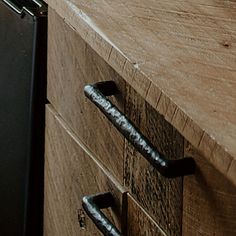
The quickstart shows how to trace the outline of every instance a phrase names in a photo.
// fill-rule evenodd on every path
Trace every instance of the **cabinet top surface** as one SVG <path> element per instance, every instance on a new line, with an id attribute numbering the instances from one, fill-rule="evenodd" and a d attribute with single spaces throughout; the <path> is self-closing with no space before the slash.
<path id="1" fill-rule="evenodd" d="M 57 11 L 73 29 L 77 31 L 86 42 L 101 56 L 133 87 L 173 125 L 189 141 L 197 148 L 223 173 L 236 184 L 236 39 L 236 2 L 227 0 L 188 0 L 170 1 L 148 0 L 144 1 L 138 0 L 95 0 L 91 1 L 83 0 L 47 0 L 48 5 Z"/>

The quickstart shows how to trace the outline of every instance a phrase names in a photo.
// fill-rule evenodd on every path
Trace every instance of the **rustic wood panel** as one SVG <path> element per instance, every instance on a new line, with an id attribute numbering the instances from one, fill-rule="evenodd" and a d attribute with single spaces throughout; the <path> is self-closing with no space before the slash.
<path id="1" fill-rule="evenodd" d="M 124 90 L 123 81 L 115 71 L 85 43 L 77 33 L 63 21 L 61 17 L 56 14 L 53 10 L 49 9 L 48 62 L 48 99 L 67 123 L 76 133 L 89 147 L 112 173 L 122 182 L 123 174 L 123 150 L 124 142 L 123 138 L 112 126 L 109 122 L 91 102 L 84 95 L 83 89 L 86 84 L 107 80 L 114 80 L 122 92 Z M 123 111 L 123 99 L 121 94 L 112 98 L 114 103 Z"/>
<path id="2" fill-rule="evenodd" d="M 224 0 L 187 0 L 171 1 L 149 0 L 145 1 L 137 0 L 126 1 L 122 0 L 96 0 L 92 1 L 82 0 L 62 0 L 58 1 L 47 0 L 50 6 L 55 9 L 68 24 L 72 25 L 85 41 L 102 57 L 119 72 L 128 83 L 170 122 L 189 141 L 202 152 L 209 161 L 236 185 L 236 111 L 235 107 L 236 101 L 236 85 L 235 81 L 236 73 L 235 69 L 236 65 L 236 26 L 235 22 L 236 10 L 236 2 Z M 167 104 L 167 110 L 163 108 L 162 103 Z M 161 94 L 161 97 L 155 96 Z"/>
<path id="3" fill-rule="evenodd" d="M 82 210 L 81 201 L 83 196 L 97 193 L 111 191 L 115 199 L 115 206 L 110 211 L 106 210 L 105 214 L 116 224 L 118 228 L 121 228 L 122 202 L 122 194 L 124 192 L 119 185 L 103 168 L 93 157 L 85 148 L 81 142 L 65 124 L 52 108 L 51 106 L 47 106 L 46 119 L 45 162 L 45 195 L 44 218 L 44 236 L 51 236 L 55 235 L 60 236 L 97 235 L 101 235 L 90 220 Z"/>
<path id="4" fill-rule="evenodd" d="M 166 235 L 158 225 L 150 217 L 140 205 L 128 194 L 127 199 L 127 236 L 139 236 L 137 235 L 144 236 L 166 236 Z"/>
<path id="5" fill-rule="evenodd" d="M 186 145 L 186 155 L 190 155 L 194 157 L 197 163 L 197 169 L 195 175 L 184 178 L 183 193 L 183 236 L 195 236 L 199 235 L 206 236 L 236 236 L 236 187 L 233 185 L 220 173 L 211 165 L 207 163 L 203 156 L 190 145 Z"/>
<path id="6" fill-rule="evenodd" d="M 169 235 L 177 236 L 181 235 L 182 197 L 182 178 L 170 179 L 163 178 L 153 167 L 126 141 L 125 158 L 125 185 L 146 211 L 150 214 L 160 227 Z M 164 155 L 171 159 L 179 158 L 183 156 L 183 138 L 172 126 L 165 121 L 163 117 L 158 113 L 148 104 L 129 86 L 127 86 L 127 93 L 125 111 L 128 116 L 136 125 Z"/>

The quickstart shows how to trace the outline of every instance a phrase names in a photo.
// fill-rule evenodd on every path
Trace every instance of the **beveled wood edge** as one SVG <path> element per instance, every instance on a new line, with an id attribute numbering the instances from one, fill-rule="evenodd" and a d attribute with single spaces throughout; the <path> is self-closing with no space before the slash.
<path id="1" fill-rule="evenodd" d="M 212 137 L 207 133 L 180 108 L 176 105 L 174 101 L 169 97 L 156 85 L 151 81 L 149 77 L 140 70 L 136 63 L 129 60 L 120 49 L 116 47 L 88 18 L 84 12 L 77 8 L 74 4 L 67 0 L 53 1 L 55 0 L 46 0 L 49 6 L 59 14 L 69 26 L 79 34 L 103 59 L 123 77 L 126 82 L 130 85 L 152 106 L 161 114 L 165 117 L 165 119 L 177 129 L 183 136 L 187 140 L 196 148 L 223 174 L 236 186 L 236 158 L 232 155 Z"/>

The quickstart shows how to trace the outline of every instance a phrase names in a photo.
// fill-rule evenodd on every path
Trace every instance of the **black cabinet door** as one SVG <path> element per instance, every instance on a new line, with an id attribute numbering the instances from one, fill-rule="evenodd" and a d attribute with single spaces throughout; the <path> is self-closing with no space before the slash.
<path id="1" fill-rule="evenodd" d="M 39 16 L 26 13 L 19 15 L 0 1 L 0 235 L 9 236 L 34 235 L 41 235 L 42 217 L 43 175 L 43 138 L 44 116 L 46 65 L 46 47 L 47 19 L 45 15 Z"/>

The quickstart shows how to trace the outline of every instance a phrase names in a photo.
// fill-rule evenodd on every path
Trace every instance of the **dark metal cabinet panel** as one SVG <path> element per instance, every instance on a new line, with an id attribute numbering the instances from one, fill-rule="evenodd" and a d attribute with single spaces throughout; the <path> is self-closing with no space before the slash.
<path id="1" fill-rule="evenodd" d="M 39 212 L 41 211 L 39 198 L 42 197 L 42 189 L 40 177 L 42 173 L 43 116 L 44 111 L 43 107 L 45 94 L 46 62 L 46 39 L 47 21 L 46 17 L 41 17 L 31 16 L 25 13 L 24 17 L 17 14 L 0 2 L 0 106 L 0 235 L 31 235 L 34 231 L 40 234 L 39 226 L 40 222 Z"/>

